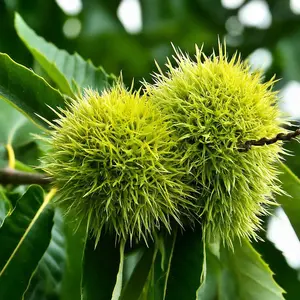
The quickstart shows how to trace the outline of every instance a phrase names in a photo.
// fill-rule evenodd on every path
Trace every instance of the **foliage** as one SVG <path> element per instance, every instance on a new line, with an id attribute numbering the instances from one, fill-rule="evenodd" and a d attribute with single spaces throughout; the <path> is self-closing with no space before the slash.
<path id="1" fill-rule="evenodd" d="M 15 299 L 21 299 L 26 290 L 37 265 L 48 247 L 51 237 L 51 232 L 53 224 L 53 210 L 47 207 L 48 203 L 46 199 L 43 202 L 43 191 L 41 187 L 37 186 L 30 186 L 26 192 L 18 201 L 12 213 L 5 220 L 0 230 L 0 236 L 1 244 L 6 246 L 1 249 L 0 282 L 0 296 L 4 299 L 10 298 Z M 20 284 L 16 287 L 14 282 L 17 277 Z M 35 255 L 31 255 L 31 249 L 35 249 Z"/>
<path id="2" fill-rule="evenodd" d="M 157 230 L 146 246 L 143 241 L 121 242 L 103 230 L 96 247 L 96 239 L 88 234 L 84 221 L 79 227 L 76 213 L 70 218 L 61 218 L 59 210 L 49 203 L 54 192 L 50 187 L 2 185 L 0 189 L 0 298 L 16 300 L 23 299 L 88 299 L 261 299 L 297 299 L 299 287 L 297 272 L 278 261 L 284 262 L 284 256 L 270 244 L 266 248 L 261 241 L 253 245 L 244 240 L 231 239 L 234 251 L 224 245 L 203 240 L 203 232 L 197 222 L 193 229 L 183 230 L 179 227 L 170 234 Z M 26 66 L 22 66 L 5 54 L 0 55 L 0 122 L 0 171 L 7 171 L 7 165 L 18 170 L 37 173 L 36 167 L 40 167 L 39 158 L 47 153 L 48 145 L 31 137 L 30 132 L 41 134 L 41 129 L 51 135 L 54 131 L 49 124 L 57 124 L 57 113 L 67 112 L 73 100 L 80 101 L 82 89 L 90 85 L 102 96 L 103 89 L 113 82 L 114 77 L 76 55 L 71 55 L 38 37 L 18 14 L 15 19 L 16 33 L 13 29 L 12 10 L 18 10 L 32 26 L 48 40 L 72 52 L 76 50 L 86 57 L 91 57 L 94 63 L 103 65 L 105 69 L 117 74 L 123 69 L 125 83 L 130 84 L 133 77 L 150 81 L 149 73 L 154 69 L 153 57 L 160 63 L 170 51 L 169 39 L 183 49 L 192 52 L 195 43 L 201 44 L 205 42 L 208 48 L 217 41 L 217 34 L 223 36 L 226 32 L 225 21 L 233 13 L 221 7 L 220 1 L 155 1 L 141 0 L 143 19 L 143 31 L 135 36 L 127 34 L 115 14 L 120 1 L 83 1 L 84 9 L 78 17 L 82 22 L 83 31 L 77 40 L 68 40 L 62 35 L 61 26 L 67 18 L 59 9 L 54 1 L 28 2 L 19 1 L 0 1 L 0 20 L 3 32 L 0 38 L 0 50 Z M 273 25 L 265 31 L 246 27 L 243 34 L 244 40 L 240 45 L 243 55 L 247 55 L 259 46 L 271 47 L 274 57 L 282 56 L 284 60 L 276 60 L 266 75 L 269 78 L 271 73 L 286 74 L 288 79 L 297 77 L 299 73 L 296 67 L 299 59 L 298 55 L 288 55 L 297 39 L 299 17 L 293 15 L 287 8 L 287 1 L 268 1 L 273 17 Z M 282 186 L 293 198 L 283 194 L 275 198 L 285 210 L 299 237 L 298 208 L 299 170 L 295 167 L 296 157 L 287 157 L 286 165 L 280 164 Z M 273 280 L 272 272 L 255 249 L 259 250 L 276 274 Z M 21 44 L 17 34 L 36 60 L 34 64 L 32 58 Z M 67 68 L 63 66 L 60 57 L 70 64 Z M 299 154 L 298 144 L 294 144 L 294 154 Z M 48 14 L 55 18 L 50 27 Z M 87 76 L 82 77 L 82 69 L 88 70 Z M 284 296 L 279 284 L 287 292 Z M 111 46 L 107 52 L 107 40 Z M 53 56 L 53 51 L 57 52 L 59 56 Z M 283 275 L 287 271 L 288 281 Z M 204 48 L 206 54 L 212 51 Z M 229 53 L 234 48 L 229 46 Z"/>
<path id="3" fill-rule="evenodd" d="M 15 20 L 16 29 L 19 36 L 24 42 L 29 51 L 32 53 L 35 58 L 64 94 L 74 97 L 81 89 L 89 87 L 100 91 L 109 86 L 110 82 L 113 80 L 113 76 L 108 76 L 101 67 L 97 68 L 90 61 L 86 62 L 78 54 L 70 55 L 64 50 L 59 50 L 52 44 L 47 42 L 42 38 L 36 35 L 33 30 L 29 28 L 19 15 L 17 13 Z"/>

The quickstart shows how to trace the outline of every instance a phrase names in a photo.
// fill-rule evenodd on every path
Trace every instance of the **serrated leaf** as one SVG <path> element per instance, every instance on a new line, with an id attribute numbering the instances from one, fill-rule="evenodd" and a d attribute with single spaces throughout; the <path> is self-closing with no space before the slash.
<path id="1" fill-rule="evenodd" d="M 278 250 L 274 244 L 265 237 L 264 236 L 264 241 L 259 241 L 254 244 L 254 246 L 258 252 L 262 255 L 262 257 L 268 264 L 273 272 L 275 273 L 274 276 L 275 281 L 286 291 L 285 298 L 287 300 L 294 300 L 299 298 L 300 279 L 298 275 L 299 271 L 288 265 L 288 264 L 282 252 L 283 251 Z"/>
<path id="2" fill-rule="evenodd" d="M 53 88 L 42 78 L 29 69 L 15 62 L 6 54 L 0 53 L 0 96 L 11 104 L 33 121 L 42 126 L 47 128 L 49 126 L 36 115 L 38 114 L 48 120 L 51 121 L 57 117 L 56 115 L 47 105 L 55 108 L 59 106 L 63 107 L 65 105 L 64 98 L 57 90 Z"/>
<path id="3" fill-rule="evenodd" d="M 201 285 L 201 278 L 203 270 L 204 258 L 202 236 L 200 230 L 188 230 L 181 233 L 178 231 L 172 257 L 167 286 L 165 299 L 170 300 L 178 299 L 192 300 L 196 300 L 197 291 Z"/>
<path id="4" fill-rule="evenodd" d="M 39 262 L 49 245 L 53 223 L 53 209 L 48 206 L 50 199 L 44 199 L 44 194 L 42 189 L 38 186 L 31 186 L 19 200 L 14 210 L 10 216 L 6 218 L 4 223 L 0 230 L 0 243 L 1 247 L 0 256 L 0 299 L 21 299 L 26 290 L 30 280 Z"/>
<path id="5" fill-rule="evenodd" d="M 60 300 L 60 293 L 63 276 L 65 269 L 66 255 L 63 217 L 60 211 L 56 209 L 54 217 L 54 223 L 51 234 L 51 240 L 49 245 L 46 251 L 40 261 L 37 269 L 35 273 L 25 294 L 24 300 L 31 300 L 54 299 L 54 297 Z"/>
<path id="6" fill-rule="evenodd" d="M 232 295 L 226 299 L 241 299 L 254 300 L 258 299 L 271 300 L 283 300 L 283 291 L 274 280 L 272 276 L 273 274 L 266 263 L 262 259 L 258 253 L 247 240 L 242 242 L 236 241 L 234 244 L 234 250 L 226 248 L 221 248 L 220 262 L 225 265 L 223 276 L 224 276 L 224 284 L 223 291 L 228 290 L 228 282 L 232 289 Z"/>
<path id="7" fill-rule="evenodd" d="M 52 80 L 55 82 L 62 92 L 72 97 L 77 94 L 78 90 L 77 86 L 81 89 L 88 87 L 99 91 L 99 92 L 110 85 L 114 78 L 110 76 L 100 67 L 96 68 L 91 61 L 85 61 L 82 57 L 77 54 L 71 55 L 64 50 L 60 50 L 50 43 L 45 41 L 42 37 L 38 36 L 23 20 L 20 15 L 16 14 L 15 17 L 15 27 L 19 36 L 35 58 L 44 69 Z"/>
<path id="8" fill-rule="evenodd" d="M 283 293 L 284 292 L 274 280 L 272 276 L 273 274 L 271 270 L 258 253 L 251 245 L 248 241 L 235 241 L 233 245 L 235 250 L 221 247 L 219 254 L 219 258 L 217 257 L 207 249 L 206 262 L 206 271 L 204 284 L 200 289 L 198 295 L 198 300 L 255 300 L 259 299 L 268 300 L 284 300 Z"/>
<path id="9" fill-rule="evenodd" d="M 300 181 L 298 177 L 284 164 L 280 162 L 280 169 L 281 173 L 279 176 L 279 178 L 282 183 L 282 188 L 287 194 L 278 195 L 276 198 L 277 202 L 281 205 L 288 217 L 299 239 L 300 239 L 300 185 Z"/>
<path id="10" fill-rule="evenodd" d="M 82 289 L 82 300 L 107 300 L 112 298 L 113 292 L 117 279 L 117 275 L 119 270 L 120 260 L 120 245 L 116 243 L 115 238 L 103 233 L 95 249 L 95 239 L 88 238 L 86 243 L 83 268 Z"/>

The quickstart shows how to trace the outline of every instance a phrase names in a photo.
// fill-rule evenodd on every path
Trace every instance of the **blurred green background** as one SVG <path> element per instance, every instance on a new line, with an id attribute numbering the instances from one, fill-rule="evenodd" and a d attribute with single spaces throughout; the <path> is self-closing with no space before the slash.
<path id="1" fill-rule="evenodd" d="M 97 65 L 102 65 L 109 72 L 117 74 L 122 70 L 126 84 L 130 84 L 134 76 L 137 83 L 143 78 L 149 79 L 149 74 L 155 70 L 154 59 L 161 64 L 165 62 L 165 58 L 172 54 L 171 42 L 188 52 L 193 54 L 195 43 L 200 45 L 204 42 L 204 49 L 206 53 L 211 53 L 213 47 L 217 46 L 217 38 L 226 38 L 229 53 L 239 49 L 244 57 L 248 57 L 252 53 L 260 54 L 260 58 L 268 68 L 267 77 L 274 73 L 279 77 L 283 77 L 282 85 L 291 80 L 300 80 L 300 57 L 298 53 L 300 46 L 300 4 L 298 0 L 255 0 L 249 1 L 235 0 L 81 0 L 0 0 L 0 20 L 1 24 L 0 45 L 0 51 L 8 53 L 15 60 L 28 66 L 33 66 L 33 60 L 31 56 L 18 39 L 13 26 L 13 11 L 18 11 L 29 25 L 40 35 L 62 48 L 72 53 L 76 51 L 85 58 L 89 58 Z"/>
<path id="2" fill-rule="evenodd" d="M 20 42 L 13 27 L 13 17 L 14 11 L 18 11 L 33 29 L 47 40 L 72 53 L 76 51 L 85 58 L 89 58 L 97 65 L 102 65 L 106 71 L 118 75 L 122 71 L 125 84 L 130 85 L 135 77 L 135 87 L 140 86 L 139 81 L 143 79 L 152 80 L 150 75 L 155 69 L 154 58 L 161 66 L 166 61 L 166 57 L 173 54 L 171 43 L 189 53 L 194 53 L 194 44 L 204 45 L 204 51 L 208 54 L 212 53 L 212 48 L 217 46 L 218 36 L 221 40 L 226 39 L 229 53 L 239 50 L 244 58 L 250 57 L 254 67 L 263 67 L 268 78 L 276 72 L 277 78 L 283 78 L 279 84 L 279 88 L 289 87 L 282 92 L 290 96 L 300 92 L 300 86 L 293 80 L 300 80 L 300 57 L 298 53 L 300 49 L 300 0 L 176 0 L 49 0 L 0 0 L 0 22 L 1 26 L 0 41 L 0 51 L 8 53 L 13 59 L 29 67 L 33 67 L 33 58 Z M 296 110 L 287 105 L 287 109 L 293 116 L 300 115 L 300 107 Z"/>
<path id="3" fill-rule="evenodd" d="M 0 52 L 8 53 L 14 60 L 38 71 L 40 69 L 17 36 L 13 24 L 14 12 L 18 11 L 24 19 L 39 35 L 52 42 L 58 47 L 71 53 L 77 52 L 85 58 L 90 58 L 96 66 L 101 65 L 109 73 L 119 74 L 122 72 L 125 83 L 130 86 L 134 77 L 135 87 L 139 87 L 142 79 L 151 80 L 151 74 L 156 70 L 154 59 L 162 66 L 173 53 L 171 42 L 193 56 L 195 44 L 204 45 L 204 51 L 208 56 L 217 45 L 219 36 L 221 42 L 225 37 L 229 54 L 239 51 L 243 58 L 249 58 L 253 69 L 262 68 L 267 79 L 275 75 L 281 79 L 275 86 L 282 91 L 280 95 L 282 106 L 294 119 L 300 119 L 300 27 L 300 0 L 131 0 L 0 0 Z M 287 289 L 292 288 L 287 299 L 298 299 L 299 283 L 294 273 L 290 277 L 284 274 L 300 271 L 300 244 L 281 209 L 273 219 L 273 230 L 269 231 L 269 238 L 274 241 L 281 240 L 281 250 L 286 253 L 290 263 L 297 271 L 291 270 L 269 242 L 257 245 L 264 258 L 279 277 L 279 282 Z M 297 160 L 287 160 L 288 164 L 299 177 L 300 172 L 298 167 L 293 167 Z M 291 143 L 288 147 L 299 147 L 297 143 Z"/>

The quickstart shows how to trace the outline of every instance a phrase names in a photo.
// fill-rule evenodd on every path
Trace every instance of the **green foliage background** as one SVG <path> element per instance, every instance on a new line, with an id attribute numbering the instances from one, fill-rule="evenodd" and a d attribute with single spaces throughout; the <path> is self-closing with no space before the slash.
<path id="1" fill-rule="evenodd" d="M 223 38 L 227 34 L 226 23 L 229 17 L 237 15 L 239 9 L 227 9 L 223 7 L 220 0 L 141 0 L 142 18 L 142 31 L 134 35 L 127 33 L 117 16 L 117 10 L 121 1 L 117 0 L 106 1 L 102 0 L 82 0 L 83 7 L 81 12 L 76 17 L 81 21 L 82 29 L 78 37 L 70 40 L 64 36 L 62 29 L 64 23 L 69 17 L 58 6 L 55 1 L 47 0 L 19 0 L 14 1 L 6 0 L 0 2 L 0 20 L 1 24 L 0 51 L 7 53 L 15 60 L 29 67 L 33 67 L 33 58 L 26 50 L 18 38 L 13 27 L 13 14 L 16 10 L 22 15 L 30 27 L 47 40 L 53 42 L 59 49 L 65 49 L 71 53 L 75 51 L 85 58 L 90 58 L 94 64 L 103 66 L 109 73 L 118 74 L 123 70 L 124 81 L 129 85 L 134 77 L 137 82 L 143 78 L 149 79 L 149 74 L 155 70 L 154 58 L 160 64 L 164 64 L 166 56 L 172 55 L 172 48 L 170 42 L 187 52 L 194 53 L 194 45 L 204 43 L 204 53 L 210 53 L 213 47 L 217 47 L 217 37 Z M 290 8 L 290 0 L 267 0 L 272 17 L 272 25 L 267 29 L 261 29 L 253 27 L 245 27 L 242 34 L 238 39 L 239 43 L 234 47 L 228 47 L 231 53 L 238 49 L 245 58 L 256 49 L 264 47 L 271 51 L 274 61 L 268 74 L 276 73 L 279 78 L 284 78 L 283 84 L 285 80 L 300 79 L 298 67 L 300 59 L 297 55 L 297 45 L 299 48 L 300 24 L 300 16 L 293 13 Z M 244 1 L 245 4 L 251 1 Z"/>
<path id="2" fill-rule="evenodd" d="M 141 248 L 131 252 L 125 244 L 117 251 L 109 237 L 103 235 L 100 246 L 95 251 L 93 241 L 85 241 L 85 230 L 80 228 L 74 236 L 71 222 L 63 221 L 60 212 L 49 205 L 43 208 L 43 190 L 38 186 L 0 186 L 0 223 L 6 219 L 0 230 L 0 271 L 0 290 L 0 299 L 60 300 L 79 299 L 107 299 L 113 290 L 116 300 L 123 282 L 125 287 L 120 299 L 155 299 L 193 299 L 193 289 L 199 288 L 197 292 L 198 299 L 282 299 L 281 291 L 271 278 L 271 272 L 259 256 L 258 252 L 275 274 L 274 279 L 286 292 L 284 299 L 298 300 L 300 292 L 299 271 L 289 267 L 280 251 L 270 241 L 237 245 L 235 254 L 222 248 L 217 259 L 212 248 L 207 250 L 207 276 L 203 286 L 199 286 L 202 268 L 203 246 L 192 232 L 172 239 L 163 238 L 159 247 Z M 204 53 L 211 53 L 212 47 L 216 48 L 218 35 L 221 39 L 227 35 L 226 22 L 230 16 L 237 16 L 238 9 L 231 10 L 224 8 L 219 0 L 140 0 L 142 11 L 142 31 L 137 34 L 128 34 L 116 15 L 120 0 L 82 0 L 83 8 L 77 17 L 83 26 L 78 38 L 69 39 L 63 34 L 62 27 L 68 17 L 53 0 L 1 0 L 0 5 L 0 52 L 9 54 L 0 56 L 0 169 L 8 165 L 6 146 L 9 142 L 16 153 L 16 169 L 33 172 L 32 166 L 37 166 L 39 156 L 46 149 L 29 134 L 42 131 L 18 111 L 22 110 L 29 117 L 39 122 L 35 112 L 50 120 L 54 115 L 43 103 L 62 104 L 64 95 L 75 96 L 83 86 L 92 85 L 100 91 L 114 79 L 109 74 L 118 74 L 122 71 L 125 83 L 130 87 L 133 77 L 136 88 L 140 86 L 139 80 L 145 79 L 151 81 L 149 74 L 155 70 L 154 58 L 161 66 L 172 53 L 171 43 L 190 53 L 194 53 L 194 45 L 204 43 Z M 291 80 L 300 80 L 300 15 L 293 14 L 288 0 L 267 0 L 273 20 L 271 26 L 267 29 L 245 27 L 235 46 L 228 45 L 229 54 L 239 49 L 244 59 L 258 48 L 266 48 L 272 53 L 273 61 L 266 74 L 267 79 L 275 73 L 281 80 L 275 87 L 279 88 Z M 293 200 L 283 195 L 277 199 L 285 211 L 298 237 L 300 237 L 300 167 L 297 158 L 300 154 L 299 144 L 295 141 L 285 145 L 297 156 L 286 156 L 286 165 L 282 166 L 283 189 L 293 196 Z M 67 70 L 51 56 L 51 46 L 38 39 L 19 19 L 14 27 L 14 11 L 19 12 L 29 26 L 40 36 L 70 53 L 77 52 L 85 59 L 90 58 L 94 65 L 78 57 L 59 52 L 62 57 L 87 70 L 85 82 L 75 70 Z M 16 255 L 11 255 L 20 241 L 21 236 L 24 240 Z M 1 99 L 9 101 L 19 109 L 14 108 Z M 120 280 L 120 270 L 127 269 Z M 30 231 L 26 231 L 36 215 Z M 43 76 L 48 82 L 39 77 L 35 73 Z M 33 69 L 34 73 L 20 65 Z M 83 266 L 84 246 L 86 246 Z M 265 239 L 265 232 L 260 235 Z M 147 279 L 152 278 L 149 285 Z M 98 80 L 93 82 L 95 76 Z"/>

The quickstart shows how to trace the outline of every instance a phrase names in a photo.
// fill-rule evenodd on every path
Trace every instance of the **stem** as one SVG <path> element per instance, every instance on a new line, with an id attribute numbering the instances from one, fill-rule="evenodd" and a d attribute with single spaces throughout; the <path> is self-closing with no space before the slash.
<path id="1" fill-rule="evenodd" d="M 0 169 L 0 184 L 17 184 L 15 185 L 24 184 L 38 184 L 43 185 L 48 184 L 52 182 L 52 178 L 49 177 L 45 175 L 37 173 L 24 172 L 15 170 L 10 168 L 2 168 L 4 169 Z"/>
<path id="2" fill-rule="evenodd" d="M 11 145 L 12 144 L 7 144 L 6 147 L 8 155 L 9 167 L 9 168 L 14 169 L 15 167 L 15 156 L 14 151 Z"/>
<path id="3" fill-rule="evenodd" d="M 300 129 L 296 129 L 295 131 L 287 133 L 288 134 L 282 133 L 280 133 L 276 135 L 277 136 L 269 139 L 264 137 L 259 140 L 250 140 L 246 142 L 241 147 L 239 150 L 239 152 L 246 152 L 250 150 L 252 146 L 261 146 L 273 144 L 280 140 L 283 141 L 289 141 L 295 138 L 300 135 Z"/>

